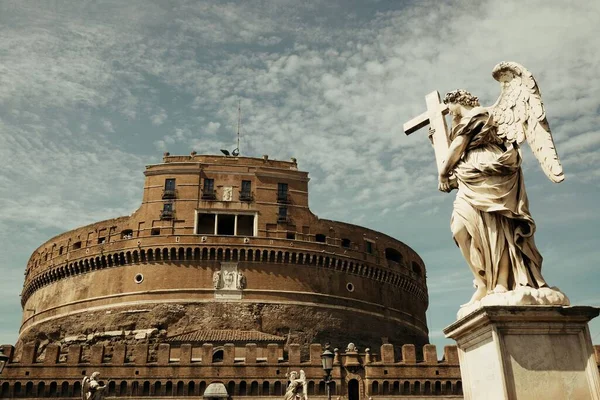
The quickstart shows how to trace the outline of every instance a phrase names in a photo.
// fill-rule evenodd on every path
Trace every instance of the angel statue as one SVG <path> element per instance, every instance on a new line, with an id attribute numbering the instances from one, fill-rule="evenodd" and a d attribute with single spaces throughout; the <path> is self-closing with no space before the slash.
<path id="1" fill-rule="evenodd" d="M 289 376 L 290 382 L 287 388 L 284 396 L 284 400 L 308 400 L 307 393 L 307 384 L 305 372 L 302 370 L 300 370 L 299 377 L 297 371 L 292 371 Z"/>
<path id="2" fill-rule="evenodd" d="M 84 376 L 82 383 L 82 400 L 104 400 L 104 392 L 107 387 L 99 384 L 98 378 L 100 374 L 99 372 L 93 372 L 90 378 Z"/>
<path id="3" fill-rule="evenodd" d="M 523 304 L 523 298 L 528 297 L 528 304 L 553 304 L 568 305 L 568 299 L 557 288 L 549 288 L 541 273 L 542 258 L 534 242 L 535 224 L 530 212 L 521 166 L 522 160 L 520 144 L 526 140 L 545 173 L 552 182 L 560 182 L 564 180 L 563 170 L 556 151 L 538 86 L 532 74 L 520 64 L 513 62 L 502 62 L 495 66 L 491 75 L 501 84 L 501 93 L 496 103 L 489 107 L 481 107 L 477 97 L 464 90 L 457 90 L 447 93 L 443 100 L 452 116 L 452 129 L 449 136 L 450 146 L 439 172 L 439 190 L 449 192 L 457 186 L 457 192 L 451 219 L 451 229 L 454 239 L 474 276 L 475 292 L 466 306 L 473 305 L 488 295 L 523 292 L 511 305 Z M 502 305 L 511 303 L 504 298 Z"/>

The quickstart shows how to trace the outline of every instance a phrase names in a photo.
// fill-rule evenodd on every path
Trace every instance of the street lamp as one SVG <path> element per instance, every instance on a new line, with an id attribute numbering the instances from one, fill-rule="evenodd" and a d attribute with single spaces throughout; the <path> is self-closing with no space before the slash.
<path id="1" fill-rule="evenodd" d="M 330 385 L 333 381 L 331 379 L 331 373 L 333 366 L 334 355 L 329 349 L 330 345 L 326 345 L 324 351 L 321 355 L 322 367 L 326 374 L 325 379 L 328 400 L 331 400 L 331 394 Z"/>
<path id="2" fill-rule="evenodd" d="M 5 355 L 2 348 L 0 346 L 0 375 L 4 369 L 5 365 L 8 363 L 9 357 L 10 356 Z"/>

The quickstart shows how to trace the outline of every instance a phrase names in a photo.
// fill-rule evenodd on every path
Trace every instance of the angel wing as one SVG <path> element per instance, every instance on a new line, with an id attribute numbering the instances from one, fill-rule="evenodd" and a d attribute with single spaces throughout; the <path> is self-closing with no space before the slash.
<path id="1" fill-rule="evenodd" d="M 89 377 L 85 376 L 82 381 L 81 388 L 82 388 L 81 392 L 82 398 L 82 400 L 87 400 L 87 398 L 89 390 L 89 384 L 90 380 Z"/>
<path id="2" fill-rule="evenodd" d="M 516 141 L 519 145 L 526 139 L 535 156 L 538 160 L 544 172 L 550 180 L 557 183 L 564 180 L 564 175 L 547 120 L 538 85 L 531 73 L 523 66 L 515 62 L 501 62 L 494 67 L 492 75 L 501 85 L 501 93 L 496 103 L 488 108 L 498 126 L 498 135 L 510 141 Z"/>

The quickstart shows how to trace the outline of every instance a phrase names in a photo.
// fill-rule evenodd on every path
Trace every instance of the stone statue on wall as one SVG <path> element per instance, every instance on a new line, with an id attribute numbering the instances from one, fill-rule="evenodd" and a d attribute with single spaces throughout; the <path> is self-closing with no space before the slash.
<path id="1" fill-rule="evenodd" d="M 305 373 L 302 369 L 299 374 L 295 371 L 292 371 L 289 376 L 290 382 L 287 388 L 284 396 L 284 400 L 308 400 L 307 393 L 307 383 Z"/>
<path id="2" fill-rule="evenodd" d="M 87 376 L 83 378 L 82 383 L 82 400 L 103 400 L 105 396 L 104 395 L 104 391 L 106 390 L 106 386 L 101 386 L 98 380 L 100 373 L 95 371 L 89 378 Z"/>
<path id="3" fill-rule="evenodd" d="M 234 271 L 225 271 L 224 274 L 224 289 L 235 289 L 236 279 L 236 272 Z"/>
<path id="4" fill-rule="evenodd" d="M 213 274 L 213 285 L 215 289 L 219 289 L 221 285 L 221 271 L 215 271 Z"/>
<path id="5" fill-rule="evenodd" d="M 548 304 L 569 305 L 568 299 L 557 288 L 549 288 L 541 273 L 542 258 L 534 242 L 535 224 L 529 210 L 521 166 L 522 161 L 520 144 L 526 140 L 545 173 L 552 182 L 560 182 L 565 178 L 552 138 L 538 86 L 531 73 L 521 65 L 513 62 L 502 62 L 494 68 L 492 75 L 501 84 L 501 95 L 492 107 L 481 107 L 477 97 L 464 90 L 456 90 L 446 94 L 443 100 L 446 106 L 433 104 L 437 117 L 430 114 L 429 122 L 449 111 L 452 117 L 452 130 L 447 138 L 438 135 L 439 122 L 429 131 L 438 158 L 439 178 L 439 190 L 447 192 L 458 188 L 451 220 L 451 229 L 454 239 L 473 274 L 476 291 L 465 306 L 477 308 L 478 304 L 492 304 L 516 305 L 523 304 Z M 440 161 L 439 143 L 433 142 L 441 139 L 450 144 L 445 156 Z M 404 129 L 408 132 L 424 125 L 419 125 Z M 428 108 L 434 103 L 428 99 Z"/>
<path id="6" fill-rule="evenodd" d="M 237 289 L 244 289 L 246 281 L 246 279 L 244 275 L 240 272 L 238 272 L 237 275 Z"/>

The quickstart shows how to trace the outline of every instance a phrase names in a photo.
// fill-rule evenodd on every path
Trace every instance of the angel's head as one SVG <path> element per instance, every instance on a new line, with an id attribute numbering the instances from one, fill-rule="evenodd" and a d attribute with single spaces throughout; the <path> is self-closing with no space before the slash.
<path id="1" fill-rule="evenodd" d="M 99 378 L 100 374 L 100 373 L 96 371 L 97 372 L 93 372 L 91 376 L 92 381 L 93 380 L 97 380 Z"/>
<path id="2" fill-rule="evenodd" d="M 444 97 L 443 102 L 449 106 L 450 110 L 453 114 L 456 114 L 461 106 L 465 107 L 469 109 L 475 107 L 480 106 L 479 99 L 466 90 L 458 89 L 453 91 L 448 92 Z"/>

